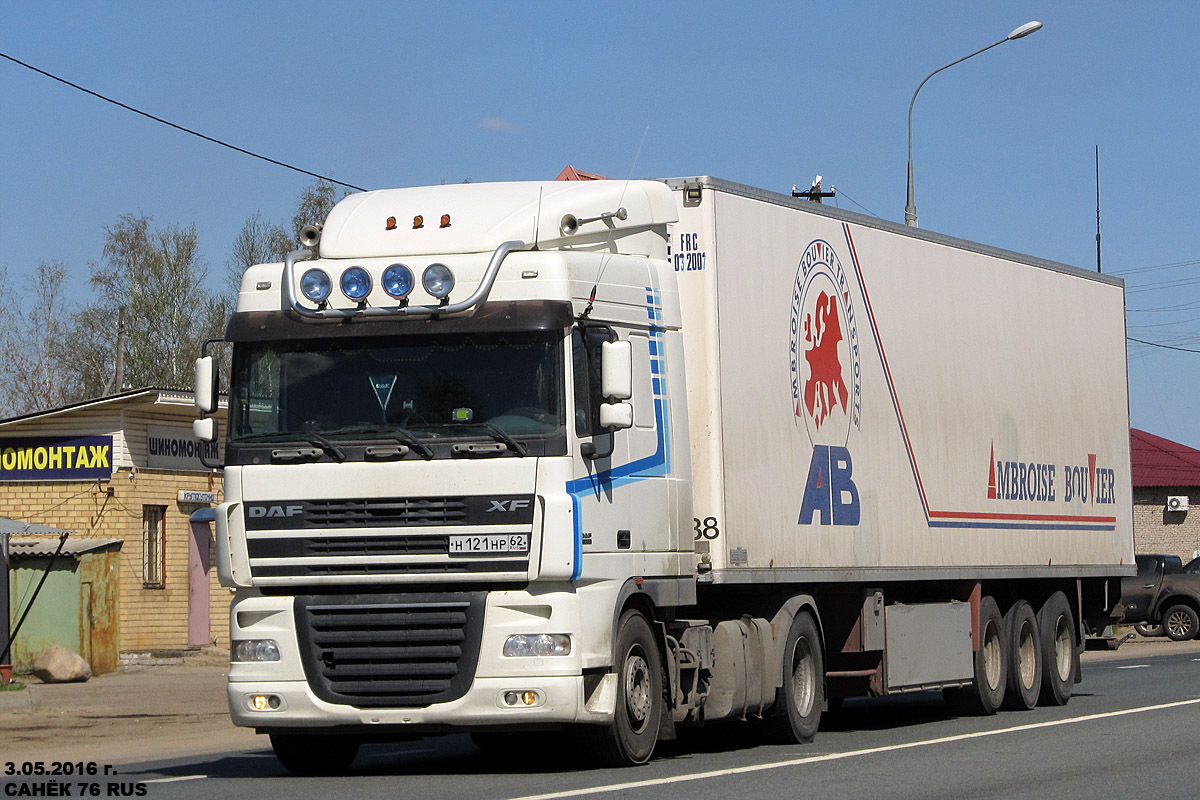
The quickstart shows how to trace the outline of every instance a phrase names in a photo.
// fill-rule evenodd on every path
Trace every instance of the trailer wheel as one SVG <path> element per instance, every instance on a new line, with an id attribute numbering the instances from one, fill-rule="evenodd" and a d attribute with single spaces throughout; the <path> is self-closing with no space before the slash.
<path id="1" fill-rule="evenodd" d="M 1200 618 L 1195 610 L 1188 606 L 1180 604 L 1168 608 L 1162 617 L 1162 625 L 1167 637 L 1173 641 L 1183 641 L 1195 638 L 1200 627 Z"/>
<path id="2" fill-rule="evenodd" d="M 1062 592 L 1055 592 L 1044 603 L 1038 613 L 1038 620 L 1042 645 L 1043 659 L 1041 705 L 1065 705 L 1071 696 L 1078 672 L 1079 656 L 1074 637 L 1075 623 L 1069 603 Z"/>
<path id="3" fill-rule="evenodd" d="M 604 764 L 612 766 L 633 766 L 648 763 L 654 751 L 664 710 L 664 675 L 659 648 L 646 617 L 635 609 L 623 613 L 617 628 L 617 696 L 613 723 L 608 727 L 586 726 L 582 732 L 587 755 Z"/>
<path id="4" fill-rule="evenodd" d="M 288 770 L 299 775 L 340 775 L 347 771 L 357 755 L 360 743 L 352 738 L 329 735 L 313 735 L 272 733 L 269 738 L 276 757 Z"/>
<path id="5" fill-rule="evenodd" d="M 810 743 L 817 733 L 824 704 L 824 674 L 822 645 L 816 624 L 808 612 L 800 612 L 793 620 L 783 649 L 783 685 L 777 689 L 775 701 L 766 716 L 766 729 L 770 739 L 789 743 Z"/>
<path id="6" fill-rule="evenodd" d="M 990 595 L 981 599 L 979 607 L 979 646 L 975 653 L 973 683 L 962 690 L 961 701 L 964 711 L 980 715 L 993 715 L 999 710 L 1004 700 L 1008 669 L 1008 645 L 1003 618 L 994 599 Z"/>
<path id="7" fill-rule="evenodd" d="M 1036 706 L 1042 686 L 1043 654 L 1041 639 L 1037 619 L 1029 603 L 1019 599 L 1004 617 L 1005 622 L 1008 656 L 1008 676 L 1004 707 L 1013 710 L 1030 710 Z"/>

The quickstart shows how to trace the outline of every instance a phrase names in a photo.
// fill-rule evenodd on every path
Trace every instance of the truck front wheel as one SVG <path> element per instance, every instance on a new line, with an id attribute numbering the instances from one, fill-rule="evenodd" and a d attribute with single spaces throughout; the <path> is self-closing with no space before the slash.
<path id="1" fill-rule="evenodd" d="M 354 739 L 332 735 L 313 735 L 272 733 L 269 738 L 276 757 L 288 771 L 301 775 L 339 775 L 347 771 L 357 755 L 360 743 Z"/>
<path id="2" fill-rule="evenodd" d="M 605 728 L 585 728 L 585 746 L 589 746 L 590 754 L 602 763 L 613 766 L 632 766 L 647 763 L 654 752 L 664 711 L 664 675 L 659 648 L 646 617 L 635 609 L 622 614 L 616 633 L 617 675 L 617 696 L 613 723 Z"/>
<path id="3" fill-rule="evenodd" d="M 793 620 L 783 649 L 783 685 L 776 691 L 776 698 L 766 718 L 770 738 L 795 743 L 807 743 L 812 741 L 817 732 L 825 702 L 824 683 L 823 652 L 819 633 L 813 617 L 808 612 L 800 612 Z"/>

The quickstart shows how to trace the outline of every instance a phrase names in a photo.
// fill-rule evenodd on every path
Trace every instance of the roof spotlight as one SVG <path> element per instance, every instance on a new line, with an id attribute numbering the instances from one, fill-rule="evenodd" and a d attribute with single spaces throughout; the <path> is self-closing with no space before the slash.
<path id="1" fill-rule="evenodd" d="M 439 263 L 430 264 L 423 272 L 422 284 L 426 292 L 438 299 L 442 299 L 448 296 L 454 287 L 454 275 L 446 265 Z"/>
<path id="2" fill-rule="evenodd" d="M 381 285 L 387 295 L 398 300 L 406 298 L 414 287 L 415 281 L 414 276 L 410 268 L 403 264 L 396 263 L 389 266 L 385 269 L 382 275 Z"/>
<path id="3" fill-rule="evenodd" d="M 331 292 L 331 281 L 329 276 L 324 270 L 313 268 L 306 271 L 301 278 L 300 287 L 302 294 L 309 300 L 318 304 L 327 300 Z"/>
<path id="4" fill-rule="evenodd" d="M 352 301 L 362 301 L 369 294 L 372 284 L 370 275 L 363 267 L 353 266 L 343 272 L 340 279 L 340 286 L 344 295 Z"/>

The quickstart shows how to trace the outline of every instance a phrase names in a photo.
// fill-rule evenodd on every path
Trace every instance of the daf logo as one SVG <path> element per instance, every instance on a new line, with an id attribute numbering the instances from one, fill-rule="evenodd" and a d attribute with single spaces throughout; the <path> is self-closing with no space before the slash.
<path id="1" fill-rule="evenodd" d="M 530 500 L 526 499 L 515 499 L 513 500 L 490 500 L 491 506 L 485 513 L 489 513 L 498 511 L 503 512 L 511 512 L 530 507 Z"/>
<path id="2" fill-rule="evenodd" d="M 247 506 L 249 518 L 283 518 L 295 516 L 303 514 L 303 505 L 288 505 L 286 506 L 276 505 L 270 506 Z"/>

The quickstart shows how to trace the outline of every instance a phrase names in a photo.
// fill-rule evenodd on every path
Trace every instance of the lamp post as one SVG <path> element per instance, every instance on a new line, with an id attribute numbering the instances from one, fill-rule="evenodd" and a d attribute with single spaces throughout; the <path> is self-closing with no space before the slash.
<path id="1" fill-rule="evenodd" d="M 1041 21 L 1030 21 L 1013 30 L 1005 38 L 998 41 L 946 65 L 929 74 L 918 86 L 911 99 L 908 114 L 908 155 L 907 178 L 907 202 L 905 210 L 905 224 L 911 227 L 917 227 L 917 215 L 914 196 L 912 150 L 912 111 L 917 95 L 926 82 L 936 74 L 1008 41 L 1022 38 L 1041 29 L 1042 25 Z"/>

